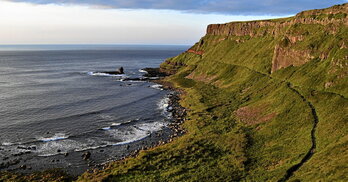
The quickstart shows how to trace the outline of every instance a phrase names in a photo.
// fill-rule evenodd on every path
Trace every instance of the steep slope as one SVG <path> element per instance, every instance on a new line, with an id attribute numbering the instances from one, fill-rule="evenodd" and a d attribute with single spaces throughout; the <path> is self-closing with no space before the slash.
<path id="1" fill-rule="evenodd" d="M 348 3 L 325 9 L 306 11 L 289 18 L 246 22 L 236 22 L 208 26 L 206 35 L 185 53 L 165 61 L 161 66 L 161 71 L 172 74 L 167 80 L 185 92 L 180 103 L 189 110 L 183 127 L 187 130 L 186 134 L 165 145 L 149 150 L 140 152 L 139 156 L 111 164 L 106 169 L 91 174 L 87 173 L 80 177 L 81 181 L 97 180 L 114 181 L 260 181 L 286 181 L 290 180 L 313 181 L 319 180 L 332 181 L 347 181 L 348 165 L 348 17 Z"/>

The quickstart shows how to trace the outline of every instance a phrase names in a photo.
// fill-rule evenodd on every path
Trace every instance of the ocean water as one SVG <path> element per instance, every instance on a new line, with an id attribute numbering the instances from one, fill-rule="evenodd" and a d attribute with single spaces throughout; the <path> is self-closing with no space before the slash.
<path id="1" fill-rule="evenodd" d="M 149 67 L 156 67 L 167 58 L 174 56 L 187 49 L 187 46 L 115 46 L 77 45 L 70 46 L 0 46 L 0 163 L 20 156 L 25 159 L 27 153 L 31 159 L 59 155 L 68 152 L 78 152 L 103 148 L 131 143 L 147 137 L 152 133 L 163 129 L 168 121 L 168 114 L 165 110 L 168 91 L 162 90 L 155 83 L 123 81 L 124 78 L 141 77 L 143 73 L 142 68 Z M 121 66 L 126 70 L 124 75 L 116 76 L 95 73 L 99 71 L 112 71 Z"/>

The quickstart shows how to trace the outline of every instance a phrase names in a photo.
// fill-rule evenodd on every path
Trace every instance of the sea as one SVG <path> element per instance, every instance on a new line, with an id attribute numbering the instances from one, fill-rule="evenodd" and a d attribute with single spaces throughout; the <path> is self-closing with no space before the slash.
<path id="1" fill-rule="evenodd" d="M 157 67 L 166 59 L 177 55 L 186 50 L 189 46 L 179 45 L 1 45 L 0 50 L 0 170 L 44 170 L 52 168 L 76 168 L 79 174 L 91 164 L 80 158 L 84 151 L 97 151 L 92 156 L 99 155 L 94 162 L 101 163 L 113 157 L 118 150 L 127 150 L 123 146 L 138 142 L 167 127 L 170 119 L 170 114 L 167 109 L 170 91 L 162 89 L 160 85 L 144 81 L 124 81 L 128 78 L 142 78 L 144 73 L 143 68 L 150 67 Z M 126 74 L 118 75 L 112 75 L 101 73 L 105 71 L 113 71 L 120 67 L 124 68 Z M 108 149 L 114 154 L 107 153 Z"/>

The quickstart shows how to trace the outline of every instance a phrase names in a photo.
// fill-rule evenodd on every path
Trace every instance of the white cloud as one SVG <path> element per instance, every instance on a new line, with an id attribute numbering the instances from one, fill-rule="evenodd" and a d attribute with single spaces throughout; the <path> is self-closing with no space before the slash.
<path id="1" fill-rule="evenodd" d="M 206 25 L 212 23 L 221 23 L 236 20 L 258 19 L 271 17 L 258 17 L 232 16 L 205 14 L 193 14 L 181 13 L 177 11 L 161 10 L 133 10 L 98 8 L 94 8 L 78 5 L 65 6 L 52 4 L 41 5 L 37 5 L 26 3 L 18 3 L 7 1 L 0 1 L 0 44 L 72 44 L 121 43 L 168 44 L 191 44 L 198 40 L 205 32 Z"/>

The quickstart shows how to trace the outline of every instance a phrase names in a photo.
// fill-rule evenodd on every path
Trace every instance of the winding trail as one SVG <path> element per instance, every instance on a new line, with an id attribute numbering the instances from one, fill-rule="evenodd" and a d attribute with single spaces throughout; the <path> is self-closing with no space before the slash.
<path id="1" fill-rule="evenodd" d="M 304 157 L 303 157 L 299 163 L 294 165 L 287 170 L 285 175 L 280 179 L 279 178 L 278 182 L 285 182 L 290 179 L 297 170 L 301 167 L 312 157 L 315 152 L 316 146 L 316 136 L 315 136 L 317 125 L 319 121 L 315 108 L 312 103 L 305 98 L 300 92 L 293 87 L 291 83 L 285 80 L 277 79 L 266 73 L 261 72 L 253 69 L 246 66 L 234 64 L 229 64 L 231 65 L 245 68 L 249 70 L 259 74 L 267 77 L 270 79 L 276 80 L 280 82 L 281 83 L 285 83 L 290 90 L 291 90 L 301 98 L 303 102 L 305 102 L 310 109 L 311 109 L 311 113 L 313 117 L 313 126 L 311 132 L 311 143 L 312 143 L 311 147 Z M 334 94 L 339 96 L 345 99 L 348 99 L 344 96 L 336 93 L 330 92 L 325 92 L 327 93 Z M 223 64 L 227 64 L 225 63 L 219 62 L 219 63 Z"/>
<path id="2" fill-rule="evenodd" d="M 312 157 L 315 152 L 316 146 L 316 139 L 315 134 L 318 122 L 319 122 L 319 120 L 315 109 L 311 102 L 310 102 L 298 91 L 292 87 L 291 83 L 287 83 L 287 86 L 294 92 L 299 96 L 300 96 L 305 103 L 307 103 L 308 107 L 310 107 L 311 111 L 312 114 L 314 119 L 313 123 L 313 127 L 311 131 L 311 137 L 312 145 L 310 149 L 307 153 L 302 159 L 299 163 L 289 168 L 286 172 L 286 174 L 277 182 L 284 182 L 288 180 L 298 169 Z"/>
<path id="3" fill-rule="evenodd" d="M 305 98 L 300 92 L 293 87 L 291 83 L 285 80 L 283 80 L 277 79 L 266 73 L 261 72 L 242 65 L 230 64 L 231 65 L 242 67 L 255 72 L 264 76 L 268 77 L 269 79 L 273 79 L 286 84 L 288 88 L 298 95 L 302 100 L 304 102 L 305 102 L 310 109 L 313 117 L 313 126 L 311 132 L 311 142 L 312 144 L 310 149 L 309 150 L 299 163 L 294 165 L 287 170 L 286 173 L 278 182 L 286 182 L 289 178 L 293 176 L 294 172 L 295 172 L 301 167 L 312 157 L 315 152 L 316 146 L 316 136 L 315 136 L 317 125 L 319 121 L 315 108 L 312 103 Z M 334 94 L 346 99 L 343 95 L 337 94 L 338 93 L 326 92 L 329 93 Z"/>

